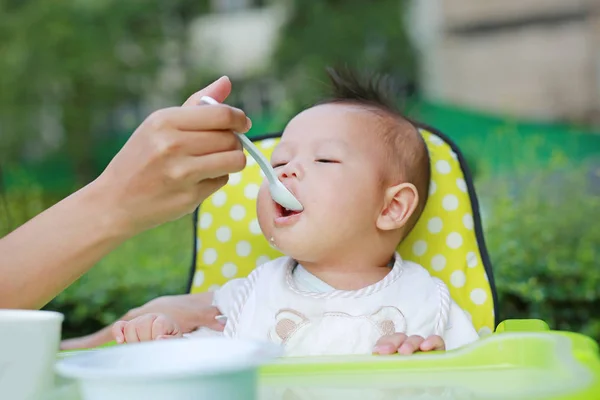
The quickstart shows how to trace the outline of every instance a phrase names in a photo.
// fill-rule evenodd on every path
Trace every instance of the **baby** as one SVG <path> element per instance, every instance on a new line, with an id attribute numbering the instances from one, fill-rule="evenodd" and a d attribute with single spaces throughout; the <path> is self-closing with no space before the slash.
<path id="1" fill-rule="evenodd" d="M 283 345 L 287 356 L 359 354 L 409 354 L 420 351 L 453 349 L 477 340 L 478 336 L 468 317 L 451 298 L 445 284 L 419 265 L 402 259 L 395 249 L 414 227 L 426 203 L 430 178 L 430 162 L 426 145 L 415 127 L 396 110 L 386 98 L 377 81 L 364 83 L 353 75 L 329 70 L 334 96 L 300 113 L 289 122 L 270 160 L 279 178 L 303 205 L 303 212 L 294 212 L 283 208 L 272 200 L 266 182 L 260 189 L 257 201 L 257 213 L 261 230 L 269 242 L 286 255 L 257 267 L 247 278 L 234 279 L 214 293 L 213 304 L 228 318 L 223 333 L 201 328 L 185 336 L 191 337 L 212 334 L 223 334 L 228 337 L 268 340 Z M 127 322 L 120 321 L 112 328 L 118 343 L 183 336 L 177 324 L 167 316 L 146 315 Z"/>

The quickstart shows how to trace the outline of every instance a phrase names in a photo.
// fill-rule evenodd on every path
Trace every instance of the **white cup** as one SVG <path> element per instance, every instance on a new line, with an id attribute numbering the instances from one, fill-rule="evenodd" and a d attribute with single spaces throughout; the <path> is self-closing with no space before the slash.
<path id="1" fill-rule="evenodd" d="M 52 388 L 54 376 L 53 370 L 60 344 L 61 329 L 64 316 L 58 312 L 34 310 L 10 310 L 0 309 L 0 398 L 8 400 L 36 400 L 44 397 Z"/>

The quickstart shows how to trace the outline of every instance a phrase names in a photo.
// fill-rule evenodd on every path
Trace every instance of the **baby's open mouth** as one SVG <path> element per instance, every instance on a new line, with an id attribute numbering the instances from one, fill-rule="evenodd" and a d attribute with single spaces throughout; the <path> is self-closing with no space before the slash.
<path id="1" fill-rule="evenodd" d="M 302 211 L 296 211 L 288 209 L 284 207 L 277 203 L 275 203 L 277 217 L 287 217 L 295 215 L 302 213 Z"/>

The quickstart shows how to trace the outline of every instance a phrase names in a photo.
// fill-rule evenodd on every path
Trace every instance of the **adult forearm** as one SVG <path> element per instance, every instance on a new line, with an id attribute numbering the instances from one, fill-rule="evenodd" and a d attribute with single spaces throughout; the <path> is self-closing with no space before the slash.
<path id="1" fill-rule="evenodd" d="M 130 236 L 115 214 L 115 207 L 110 202 L 104 190 L 96 183 L 92 183 L 48 209 L 0 240 L 0 308 L 41 308 L 54 297 L 88 270 L 98 261 Z"/>

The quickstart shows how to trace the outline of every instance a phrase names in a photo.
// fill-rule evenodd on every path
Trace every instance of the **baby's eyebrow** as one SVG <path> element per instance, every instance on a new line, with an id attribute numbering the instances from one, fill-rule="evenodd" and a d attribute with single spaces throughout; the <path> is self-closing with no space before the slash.
<path id="1" fill-rule="evenodd" d="M 349 147 L 345 140 L 339 139 L 335 139 L 327 138 L 329 139 L 318 140 L 311 144 L 309 148 L 313 151 L 317 151 L 331 149 L 347 151 Z M 273 154 L 279 154 L 282 152 L 286 153 L 291 151 L 295 151 L 302 143 L 288 142 L 280 142 L 276 147 L 273 152 Z"/>
<path id="2" fill-rule="evenodd" d="M 286 148 L 290 147 L 290 143 L 281 141 L 281 142 L 278 143 L 274 150 L 279 150 L 283 149 L 285 150 Z"/>
<path id="3" fill-rule="evenodd" d="M 315 150 L 319 150 L 331 148 L 340 149 L 346 151 L 349 147 L 345 140 L 339 139 L 326 139 L 324 140 L 319 141 L 314 145 Z"/>
<path id="4" fill-rule="evenodd" d="M 273 150 L 271 157 L 281 155 L 283 151 L 283 154 L 288 154 L 291 146 L 287 143 L 279 143 Z"/>

